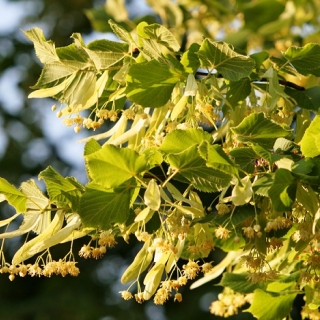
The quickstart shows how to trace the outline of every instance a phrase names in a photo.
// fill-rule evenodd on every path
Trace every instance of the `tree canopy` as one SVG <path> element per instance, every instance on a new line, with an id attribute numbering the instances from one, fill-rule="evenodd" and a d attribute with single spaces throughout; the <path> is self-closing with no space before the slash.
<path id="1" fill-rule="evenodd" d="M 169 299 L 183 303 L 181 288 L 190 284 L 193 289 L 219 277 L 223 290 L 211 305 L 210 312 L 221 317 L 233 316 L 243 307 L 257 319 L 283 319 L 289 315 L 297 295 L 304 295 L 305 305 L 301 312 L 303 319 L 319 317 L 319 290 L 320 228 L 319 224 L 320 146 L 320 123 L 318 112 L 320 105 L 319 1 L 176 1 L 147 1 L 153 11 L 144 16 L 131 16 L 123 0 L 108 0 L 103 7 L 85 10 L 96 31 L 113 33 L 118 39 L 103 38 L 86 43 L 79 32 L 71 34 L 72 44 L 57 47 L 37 26 L 23 32 L 33 44 L 36 55 L 44 67 L 28 98 L 52 98 L 56 100 L 52 107 L 53 114 L 76 133 L 87 130 L 87 137 L 80 140 L 84 145 L 84 159 L 88 182 L 82 185 L 75 177 L 65 177 L 50 165 L 37 176 L 47 186 L 45 195 L 32 178 L 16 188 L 8 180 L 0 177 L 0 201 L 7 201 L 16 212 L 0 223 L 5 228 L 19 217 L 24 219 L 18 229 L 1 232 L 0 239 L 26 236 L 26 240 L 16 252 L 10 262 L 1 254 L 1 273 L 7 273 L 10 280 L 28 275 L 50 277 L 54 274 L 77 276 L 80 272 L 76 262 L 82 258 L 102 258 L 121 238 L 128 242 L 137 239 L 142 247 L 121 277 L 121 282 L 128 285 L 127 290 L 119 292 L 125 300 L 134 299 L 139 303 L 152 299 L 155 304 L 163 304 Z M 70 243 L 70 251 L 63 257 L 52 257 L 51 249 L 61 243 Z M 211 259 L 214 249 L 225 251 L 224 259 L 217 263 Z M 88 241 L 78 252 L 74 251 L 73 244 L 80 237 Z"/>

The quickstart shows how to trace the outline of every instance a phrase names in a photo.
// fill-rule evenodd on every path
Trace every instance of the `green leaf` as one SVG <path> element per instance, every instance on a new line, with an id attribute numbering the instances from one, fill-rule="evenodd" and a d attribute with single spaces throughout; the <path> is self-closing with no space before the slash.
<path id="1" fill-rule="evenodd" d="M 289 96 L 285 95 L 284 88 L 280 86 L 277 72 L 272 68 L 274 67 L 270 67 L 264 74 L 263 77 L 267 78 L 269 80 L 268 84 L 268 89 L 271 99 L 267 99 L 268 109 L 273 110 L 276 106 L 279 99 L 279 98 L 288 99 Z"/>
<path id="2" fill-rule="evenodd" d="M 70 37 L 74 39 L 74 43 L 69 45 L 65 47 L 61 47 L 56 49 L 57 54 L 61 62 L 62 63 L 76 70 L 83 70 L 88 69 L 94 67 L 94 64 L 85 50 L 85 46 L 83 41 L 81 35 L 77 33 L 75 33 Z"/>
<path id="3" fill-rule="evenodd" d="M 202 44 L 198 53 L 201 64 L 202 67 L 207 68 L 211 70 L 215 69 L 222 74 L 225 79 L 233 81 L 237 81 L 241 79 L 250 75 L 255 65 L 255 61 L 250 57 L 239 54 L 232 49 L 227 43 L 221 42 L 214 42 L 208 39 L 205 39 Z"/>
<path id="4" fill-rule="evenodd" d="M 261 51 L 261 52 L 254 53 L 250 55 L 251 58 L 255 60 L 256 65 L 256 69 L 259 70 L 261 65 L 262 65 L 264 61 L 266 61 L 269 57 L 269 53 L 265 51 Z"/>
<path id="5" fill-rule="evenodd" d="M 207 192 L 213 192 L 221 190 L 229 185 L 231 180 L 232 180 L 232 176 L 219 170 L 214 169 L 206 166 L 206 162 L 198 155 L 197 150 L 197 145 L 193 145 L 184 151 L 176 154 L 170 154 L 167 156 L 167 160 L 172 168 L 177 171 L 192 184 L 196 189 Z"/>
<path id="6" fill-rule="evenodd" d="M 272 295 L 260 289 L 254 291 L 253 301 L 249 309 L 243 311 L 252 313 L 257 319 L 262 320 L 281 320 L 287 316 L 290 312 L 292 308 L 293 302 L 297 294 L 298 293 L 284 294 L 286 295 L 278 294 L 274 294 Z"/>
<path id="7" fill-rule="evenodd" d="M 293 66 L 299 73 L 303 75 L 307 75 L 311 74 L 320 77 L 320 45 L 313 43 L 309 43 L 304 46 L 305 47 L 290 46 L 284 54 L 285 64 L 289 64 Z"/>
<path id="8" fill-rule="evenodd" d="M 268 196 L 269 196 L 268 192 L 272 185 L 274 181 L 274 176 L 270 174 L 264 174 L 264 175 L 255 181 L 252 186 L 254 192 L 259 195 L 267 197 Z"/>
<path id="9" fill-rule="evenodd" d="M 297 187 L 297 195 L 296 193 L 297 201 L 299 202 L 313 215 L 315 215 L 318 210 L 318 198 L 316 194 L 310 186 L 305 186 L 298 182 Z"/>
<path id="10" fill-rule="evenodd" d="M 251 91 L 251 86 L 250 79 L 247 77 L 238 81 L 231 81 L 229 85 L 229 88 L 227 92 L 227 99 L 232 106 L 234 107 L 239 103 L 240 103 L 245 100 L 250 93 Z"/>
<path id="11" fill-rule="evenodd" d="M 129 216 L 129 208 L 131 196 L 131 191 L 130 187 L 123 187 L 115 189 L 111 189 L 107 190 L 93 184 L 89 184 L 86 189 L 80 200 L 79 214 L 84 226 L 96 228 L 103 230 L 108 230 L 111 226 L 112 223 L 124 223 Z"/>
<path id="12" fill-rule="evenodd" d="M 101 149 L 101 147 L 99 143 L 94 139 L 90 139 L 85 145 L 84 150 L 84 156 L 90 155 L 92 153 L 96 152 Z"/>
<path id="13" fill-rule="evenodd" d="M 230 288 L 236 292 L 238 292 L 242 294 L 246 294 L 254 292 L 254 290 L 259 289 L 265 289 L 266 285 L 263 283 L 255 283 L 248 281 L 248 273 L 231 273 L 227 272 L 225 273 L 224 273 L 221 280 L 217 285 Z"/>
<path id="14" fill-rule="evenodd" d="M 167 103 L 176 84 L 180 79 L 182 75 L 169 67 L 168 65 L 154 60 L 147 62 L 134 64 L 129 68 L 127 78 L 127 85 L 126 92 L 128 99 L 132 100 L 132 101 L 145 107 L 150 107 L 154 108 L 163 106 Z"/>
<path id="15" fill-rule="evenodd" d="M 254 143 L 259 144 L 264 147 L 270 149 L 272 148 L 276 139 L 280 137 L 285 137 L 290 136 L 291 132 L 290 130 L 286 130 L 282 127 L 271 120 L 266 118 L 263 113 L 253 113 L 242 120 L 242 122 L 236 127 L 230 128 L 235 135 L 235 140 L 246 144 L 250 144 Z"/>
<path id="16" fill-rule="evenodd" d="M 242 12 L 243 10 L 245 27 L 254 31 L 255 32 L 262 26 L 270 22 L 278 20 L 278 18 L 285 8 L 285 5 L 279 1 L 275 0 L 259 0 L 261 1 L 245 3 L 241 8 Z M 263 15 L 261 14 L 263 11 Z"/>
<path id="17" fill-rule="evenodd" d="M 22 213 L 26 211 L 27 197 L 25 194 L 17 189 L 6 180 L 5 179 L 0 177 L 0 194 L 3 195 L 10 205 L 14 207 L 16 211 Z"/>
<path id="18" fill-rule="evenodd" d="M 301 175 L 307 175 L 311 173 L 315 165 L 314 160 L 309 158 L 304 158 L 300 160 L 299 160 L 294 163 L 292 167 L 292 171 L 294 174 Z"/>
<path id="19" fill-rule="evenodd" d="M 92 71 L 80 72 L 81 71 L 76 71 L 60 84 L 56 86 L 48 88 L 40 89 L 33 92 L 27 97 L 32 98 L 36 98 L 53 97 L 68 105 L 72 108 L 74 112 L 78 112 L 84 109 L 91 107 L 97 100 L 97 91 L 100 91 L 100 86 L 97 86 L 96 73 Z M 100 81 L 104 79 L 104 86 L 108 77 L 104 77 L 99 77 Z"/>
<path id="20" fill-rule="evenodd" d="M 57 202 L 62 205 L 68 205 L 74 212 L 78 209 L 80 197 L 85 188 L 74 178 L 70 177 L 64 178 L 58 173 L 50 166 L 42 171 L 39 175 L 39 179 L 44 181 L 46 185 L 48 194 L 49 194 L 51 200 Z"/>
<path id="21" fill-rule="evenodd" d="M 306 157 L 310 157 L 312 158 L 317 156 L 320 155 L 320 116 L 317 115 L 313 120 L 308 128 L 307 128 L 303 137 L 299 144 L 301 146 L 301 150 L 302 154 Z"/>
<path id="22" fill-rule="evenodd" d="M 161 153 L 158 149 L 157 147 L 151 147 L 146 149 L 140 154 L 143 155 L 145 157 L 147 164 L 150 168 L 159 165 L 163 162 L 163 158 Z"/>
<path id="23" fill-rule="evenodd" d="M 208 133 L 202 130 L 198 129 L 191 128 L 186 130 L 174 130 L 169 133 L 165 138 L 160 148 L 160 150 L 166 153 L 178 153 L 183 151 L 187 148 L 195 144 L 199 144 L 205 141 L 212 142 L 212 136 Z"/>
<path id="24" fill-rule="evenodd" d="M 267 291 L 272 292 L 279 292 L 287 290 L 293 287 L 293 286 L 295 282 L 270 282 L 267 287 Z"/>
<path id="25" fill-rule="evenodd" d="M 235 163 L 243 170 L 247 173 L 249 174 L 254 172 L 256 159 L 258 158 L 256 154 L 253 150 L 252 148 L 246 147 L 243 147 L 239 148 L 233 148 L 230 152 L 230 156 L 234 158 Z"/>
<path id="26" fill-rule="evenodd" d="M 190 73 L 194 73 L 199 69 L 200 65 L 199 56 L 198 58 L 197 52 L 199 51 L 200 47 L 200 45 L 196 43 L 192 43 L 194 44 L 191 44 L 187 51 L 184 52 L 182 56 L 180 61 L 182 65 L 183 65 L 186 72 L 190 74 Z"/>
<path id="27" fill-rule="evenodd" d="M 32 89 L 36 89 L 46 87 L 44 88 L 51 87 L 55 87 L 56 83 L 62 83 L 60 82 L 66 80 L 67 77 L 72 75 L 74 71 L 74 69 L 70 67 L 60 63 L 56 62 L 56 63 L 45 64 L 43 68 L 40 76 L 37 82 L 33 87 L 32 85 Z"/>
<path id="28" fill-rule="evenodd" d="M 239 225 L 247 220 L 248 218 L 253 217 L 256 213 L 256 209 L 254 206 L 247 204 L 245 205 L 236 207 L 232 216 L 230 219 L 231 223 L 235 225 Z"/>
<path id="29" fill-rule="evenodd" d="M 283 138 L 278 138 L 275 142 L 273 148 L 274 152 L 278 153 L 281 152 L 286 152 L 290 151 L 294 148 L 295 144 L 290 140 Z"/>
<path id="30" fill-rule="evenodd" d="M 87 48 L 85 50 L 90 58 L 94 63 L 97 70 L 101 70 L 101 69 L 105 70 L 114 65 L 123 59 L 127 55 L 129 47 L 128 44 L 111 41 L 103 39 L 104 40 L 96 40 L 88 44 Z"/>
<path id="31" fill-rule="evenodd" d="M 268 191 L 268 194 L 271 200 L 274 211 L 280 212 L 290 210 L 295 199 L 296 195 L 296 187 L 295 180 L 289 170 L 283 169 L 278 169 L 275 173 L 274 181 L 272 185 Z"/>
<path id="32" fill-rule="evenodd" d="M 296 124 L 294 141 L 295 143 L 299 143 L 303 137 L 307 128 L 310 126 L 312 120 L 310 116 L 310 112 L 308 110 L 304 109 L 300 111 L 302 112 L 296 114 Z"/>
<path id="33" fill-rule="evenodd" d="M 198 151 L 201 157 L 206 161 L 206 165 L 215 169 L 217 169 L 236 176 L 238 175 L 238 171 L 235 165 L 232 161 L 223 150 L 221 146 L 216 144 L 212 145 L 206 140 L 204 140 L 199 146 Z"/>
<path id="34" fill-rule="evenodd" d="M 309 110 L 318 111 L 320 107 L 320 86 L 314 86 L 305 90 L 298 90 L 291 88 L 288 86 L 286 86 L 284 92 L 295 100 L 298 106 L 303 109 Z"/>
<path id="35" fill-rule="evenodd" d="M 129 43 L 129 44 L 134 43 L 133 39 L 131 35 L 125 28 L 126 24 L 123 24 L 115 23 L 113 20 L 109 19 L 104 20 L 109 22 L 108 23 L 110 26 L 113 32 L 123 41 Z"/>
<path id="36" fill-rule="evenodd" d="M 108 22 L 111 17 L 106 11 L 104 6 L 100 6 L 100 7 L 84 10 L 84 12 L 89 20 L 94 30 L 100 32 L 111 32 L 113 31 L 108 23 Z M 120 24 L 125 26 L 125 23 Z"/>
<path id="37" fill-rule="evenodd" d="M 85 155 L 86 165 L 90 179 L 96 183 L 107 188 L 113 188 L 119 186 L 125 182 L 147 170 L 151 169 L 154 163 L 150 163 L 146 157 L 146 154 L 139 155 L 136 151 L 126 148 L 119 148 L 113 145 L 106 144 L 96 152 Z"/>
<path id="38" fill-rule="evenodd" d="M 214 241 L 215 247 L 218 248 L 219 248 L 225 252 L 228 252 L 240 250 L 246 245 L 246 241 L 245 240 L 240 233 L 240 235 L 239 235 L 234 232 L 232 232 L 228 235 L 230 236 L 226 239 L 215 238 Z M 239 237 L 239 241 L 234 241 L 235 237 Z"/>
<path id="39" fill-rule="evenodd" d="M 267 23 L 259 28 L 257 31 L 259 34 L 260 35 L 267 38 L 277 33 L 278 32 L 282 32 L 282 30 L 286 28 L 290 28 L 292 24 L 292 18 L 290 17 L 286 18 L 281 18 L 277 20 Z"/>
<path id="40" fill-rule="evenodd" d="M 33 42 L 35 48 L 36 54 L 39 59 L 43 64 L 48 63 L 53 63 L 59 61 L 59 58 L 56 52 L 54 43 L 51 41 L 47 41 L 44 36 L 43 32 L 40 28 L 36 27 L 24 32 L 27 38 Z"/>
<path id="41" fill-rule="evenodd" d="M 152 39 L 156 40 L 158 44 L 159 43 L 165 46 L 175 52 L 180 50 L 180 46 L 178 42 L 171 32 L 168 29 L 161 25 L 157 24 L 151 24 L 153 25 L 148 25 L 144 27 L 144 31 L 146 35 L 147 35 Z"/>

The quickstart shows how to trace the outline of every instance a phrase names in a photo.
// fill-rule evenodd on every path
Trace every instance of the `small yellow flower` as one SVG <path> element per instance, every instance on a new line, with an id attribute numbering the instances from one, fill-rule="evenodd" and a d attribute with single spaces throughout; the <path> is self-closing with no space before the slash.
<path id="1" fill-rule="evenodd" d="M 129 300 L 133 298 L 133 296 L 131 292 L 127 291 L 121 291 L 119 292 L 124 300 Z"/>
<path id="2" fill-rule="evenodd" d="M 220 239 L 227 239 L 229 238 L 229 234 L 231 231 L 221 226 L 219 226 L 215 231 L 215 236 Z"/>
<path id="3" fill-rule="evenodd" d="M 176 301 L 181 302 L 182 300 L 182 294 L 180 293 L 176 293 L 174 297 L 174 301 Z"/>

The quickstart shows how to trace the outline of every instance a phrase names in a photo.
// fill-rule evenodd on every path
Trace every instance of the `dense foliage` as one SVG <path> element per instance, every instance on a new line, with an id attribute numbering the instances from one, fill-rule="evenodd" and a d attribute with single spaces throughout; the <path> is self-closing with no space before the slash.
<path id="1" fill-rule="evenodd" d="M 45 196 L 33 180 L 26 181 L 17 189 L 4 179 L 0 178 L 0 201 L 7 201 L 17 213 L 0 223 L 4 228 L 22 214 L 23 222 L 17 230 L 1 232 L 2 240 L 32 233 L 37 235 L 24 243 L 9 263 L 2 254 L 2 273 L 8 273 L 11 281 L 17 276 L 79 275 L 72 241 L 86 236 L 88 241 L 78 253 L 83 258 L 101 258 L 120 236 L 128 243 L 133 236 L 143 243 L 141 249 L 120 280 L 128 285 L 128 290 L 121 292 L 123 299 L 135 298 L 139 303 L 152 298 L 156 304 L 162 304 L 170 297 L 179 302 L 183 300 L 179 288 L 203 273 L 202 277 L 192 284 L 194 288 L 223 274 L 220 284 L 225 288 L 218 301 L 212 303 L 210 312 L 222 316 L 234 315 L 246 302 L 252 305 L 246 310 L 259 319 L 281 319 L 287 316 L 297 295 L 304 294 L 306 303 L 302 313 L 304 318 L 317 318 L 320 304 L 318 297 L 320 246 L 319 214 L 320 154 L 320 118 L 317 114 L 320 106 L 320 47 L 318 43 L 295 44 L 293 39 L 285 39 L 281 44 L 286 47 L 281 54 L 275 50 L 262 50 L 263 41 L 252 43 L 246 40 L 255 33 L 276 46 L 274 35 L 295 23 L 295 13 L 302 9 L 296 2 L 262 1 L 237 1 L 238 12 L 231 12 L 232 1 L 224 5 L 182 1 L 179 7 L 165 0 L 162 7 L 150 1 L 161 17 L 163 24 L 159 24 L 150 17 L 131 22 L 122 1 L 108 1 L 105 9 L 95 9 L 87 12 L 98 29 L 112 32 L 122 41 L 98 40 L 85 44 L 80 34 L 72 34 L 73 44 L 57 48 L 52 41 L 46 40 L 40 28 L 33 28 L 24 33 L 33 42 L 37 56 L 44 66 L 30 98 L 52 97 L 58 101 L 52 108 L 65 125 L 74 127 L 75 132 L 86 129 L 93 133 L 83 141 L 88 182 L 85 186 L 72 177 L 62 177 L 51 165 L 39 174 L 39 179 L 44 181 L 47 191 Z M 209 8 L 227 27 L 237 23 L 243 25 L 235 44 L 230 34 L 224 41 L 214 41 L 212 16 L 207 16 Z M 51 257 L 50 247 L 70 241 L 70 253 L 56 261 Z M 215 247 L 228 253 L 219 264 L 206 259 Z M 196 37 L 192 22 L 201 23 L 204 38 Z M 256 13 L 262 9 L 265 14 L 255 19 Z"/>

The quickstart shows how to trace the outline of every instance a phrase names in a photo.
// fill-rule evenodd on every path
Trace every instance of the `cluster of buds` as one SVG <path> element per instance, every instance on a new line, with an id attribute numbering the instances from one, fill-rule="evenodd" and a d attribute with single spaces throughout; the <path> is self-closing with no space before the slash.
<path id="1" fill-rule="evenodd" d="M 97 111 L 96 114 L 97 117 L 103 120 L 108 120 L 108 119 L 113 122 L 116 122 L 118 119 L 118 112 L 115 110 L 113 110 L 101 109 Z"/>
<path id="2" fill-rule="evenodd" d="M 102 231 L 99 235 L 97 242 L 99 246 L 95 247 L 89 245 L 91 244 L 85 245 L 83 245 L 79 252 L 79 256 L 80 256 L 86 259 L 91 258 L 97 259 L 103 257 L 104 255 L 107 251 L 107 247 L 112 248 L 110 247 L 114 247 L 117 243 L 113 234 L 109 231 Z"/>
<path id="3" fill-rule="evenodd" d="M 89 245 L 83 245 L 79 252 L 79 256 L 84 258 L 86 259 L 91 258 L 98 259 L 104 256 L 104 255 L 107 251 L 106 246 L 94 247 L 93 247 Z"/>
<path id="4" fill-rule="evenodd" d="M 220 293 L 218 296 L 218 300 L 213 302 L 212 303 L 210 307 L 210 312 L 213 314 L 218 316 L 228 318 L 226 317 L 232 316 L 238 313 L 238 309 L 242 307 L 247 303 L 252 303 L 253 294 L 243 295 L 242 294 L 233 292 L 231 289 L 226 289 L 224 293 Z"/>
<path id="5" fill-rule="evenodd" d="M 42 269 L 38 263 L 30 264 L 8 265 L 8 264 L 4 266 L 0 269 L 0 273 L 8 273 L 10 281 L 13 281 L 17 275 L 24 278 L 27 274 L 33 277 L 38 276 L 38 277 L 42 276 L 51 277 L 53 274 L 58 275 L 65 277 L 66 275 L 77 276 L 80 272 L 78 267 L 76 267 L 76 261 L 65 261 L 61 259 L 58 261 L 51 261 L 43 265 L 42 264 Z"/>
<path id="6" fill-rule="evenodd" d="M 212 270 L 212 262 L 208 262 L 204 263 L 200 266 L 198 261 L 189 260 L 187 264 L 183 265 L 183 269 L 180 275 L 177 279 L 170 279 L 162 281 L 154 296 L 154 303 L 157 305 L 161 305 L 165 303 L 173 294 L 175 292 L 173 297 L 174 301 L 182 302 L 182 294 L 178 291 L 181 287 L 186 285 L 189 280 L 193 280 L 197 276 L 200 271 L 206 274 Z M 143 303 L 145 299 L 144 292 L 139 291 L 139 292 L 133 295 L 129 290 L 119 292 L 124 300 L 128 300 L 134 298 L 139 303 Z"/>
<path id="7" fill-rule="evenodd" d="M 182 284 L 177 280 L 168 280 L 162 282 L 160 287 L 157 291 L 154 297 L 154 303 L 157 305 L 163 305 L 169 298 L 172 292 L 172 290 L 176 290 L 177 291 Z M 182 297 L 181 293 L 177 292 L 176 293 L 174 297 L 174 301 L 182 302 Z"/>

